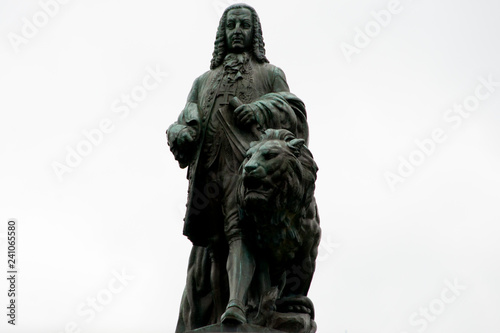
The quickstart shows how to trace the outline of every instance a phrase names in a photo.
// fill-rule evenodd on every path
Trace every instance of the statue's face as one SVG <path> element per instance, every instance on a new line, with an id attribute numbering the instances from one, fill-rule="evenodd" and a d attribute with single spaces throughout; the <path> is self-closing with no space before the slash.
<path id="1" fill-rule="evenodd" d="M 253 33 L 252 14 L 250 10 L 246 8 L 240 8 L 236 9 L 232 9 L 228 12 L 225 30 L 226 32 L 226 43 L 227 43 L 229 52 L 233 52 L 238 53 L 250 50 L 252 45 Z"/>

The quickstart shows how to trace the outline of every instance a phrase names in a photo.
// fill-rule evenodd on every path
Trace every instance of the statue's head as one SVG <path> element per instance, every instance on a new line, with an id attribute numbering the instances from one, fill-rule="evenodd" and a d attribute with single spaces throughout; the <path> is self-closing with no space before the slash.
<path id="1" fill-rule="evenodd" d="M 260 20 L 255 10 L 250 6 L 246 4 L 235 4 L 227 8 L 222 15 L 219 25 L 214 46 L 213 57 L 211 63 L 211 70 L 221 65 L 225 57 L 229 53 L 233 53 L 250 52 L 258 62 L 269 62 L 265 56 L 265 51 Z"/>

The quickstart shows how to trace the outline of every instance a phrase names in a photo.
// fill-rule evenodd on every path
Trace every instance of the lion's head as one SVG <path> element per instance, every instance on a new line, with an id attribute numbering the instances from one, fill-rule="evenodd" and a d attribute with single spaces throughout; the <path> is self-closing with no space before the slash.
<path id="1" fill-rule="evenodd" d="M 247 152 L 246 157 L 242 164 L 242 174 L 238 192 L 238 198 L 242 214 L 242 220 L 255 229 L 258 238 L 272 237 L 272 239 L 260 240 L 265 244 L 273 243 L 285 251 L 299 247 L 301 243 L 301 225 L 313 198 L 316 176 L 318 168 L 309 149 L 305 145 L 305 140 L 295 138 L 290 131 L 269 129 L 262 136 L 260 141 L 253 142 Z M 254 224 L 258 223 L 257 229 Z"/>
<path id="2" fill-rule="evenodd" d="M 239 195 L 240 203 L 243 207 L 276 210 L 288 209 L 293 210 L 306 206 L 311 201 L 318 168 L 309 149 L 305 145 L 305 140 L 295 138 L 293 134 L 287 130 L 280 130 L 268 129 L 262 136 L 260 141 L 252 142 L 247 152 L 246 157 L 242 164 L 242 182 Z"/>

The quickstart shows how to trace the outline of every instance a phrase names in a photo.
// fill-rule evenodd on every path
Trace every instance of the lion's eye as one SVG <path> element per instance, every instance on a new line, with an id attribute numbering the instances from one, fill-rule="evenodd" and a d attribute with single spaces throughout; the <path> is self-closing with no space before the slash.
<path id="1" fill-rule="evenodd" d="M 245 156 L 245 158 L 250 159 L 252 157 L 252 153 L 247 153 Z"/>
<path id="2" fill-rule="evenodd" d="M 264 158 L 268 160 L 275 158 L 279 155 L 278 153 L 274 152 L 270 152 L 263 154 Z"/>

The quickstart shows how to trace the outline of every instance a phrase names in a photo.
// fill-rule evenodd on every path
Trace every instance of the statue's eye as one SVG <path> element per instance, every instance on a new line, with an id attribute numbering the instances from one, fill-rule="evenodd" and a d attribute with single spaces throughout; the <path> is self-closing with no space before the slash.
<path id="1" fill-rule="evenodd" d="M 226 26 L 228 29 L 234 29 L 235 25 L 234 22 L 228 22 Z"/>
<path id="2" fill-rule="evenodd" d="M 242 27 L 245 29 L 247 29 L 251 27 L 251 25 L 247 22 L 246 22 L 242 24 Z"/>

